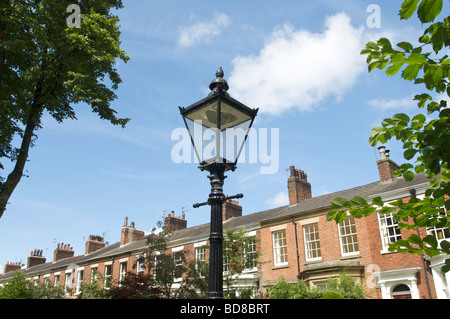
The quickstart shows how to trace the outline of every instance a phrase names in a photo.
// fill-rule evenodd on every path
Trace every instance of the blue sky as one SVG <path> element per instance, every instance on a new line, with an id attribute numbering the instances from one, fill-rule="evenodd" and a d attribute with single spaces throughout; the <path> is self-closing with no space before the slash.
<path id="1" fill-rule="evenodd" d="M 254 129 L 279 129 L 279 167 L 275 174 L 261 174 L 262 162 L 240 164 L 235 172 L 228 172 L 224 187 L 225 194 L 244 193 L 244 198 L 240 200 L 244 215 L 287 204 L 287 170 L 291 164 L 305 171 L 312 186 L 313 197 L 377 181 L 379 177 L 376 165 L 378 151 L 368 145 L 369 130 L 397 112 L 412 114 L 418 112 L 411 96 L 424 90 L 396 77 L 387 78 L 382 71 L 367 72 L 365 57 L 358 54 L 367 42 L 386 35 L 395 43 L 405 40 L 414 42 L 423 32 L 416 18 L 401 22 L 397 14 L 401 1 L 303 1 L 295 0 L 273 1 L 184 1 L 124 0 L 124 8 L 118 11 L 122 28 L 122 46 L 132 60 L 117 65 L 123 81 L 117 92 L 119 98 L 112 104 L 119 116 L 133 119 L 123 130 L 97 118 L 86 105 L 75 105 L 78 120 L 68 120 L 60 124 L 46 114 L 35 147 L 31 150 L 26 170 L 29 177 L 21 179 L 0 222 L 0 273 L 6 262 L 25 262 L 33 249 L 42 249 L 48 261 L 52 261 L 57 242 L 70 244 L 78 255 L 83 253 L 88 235 L 103 235 L 110 244 L 120 240 L 120 230 L 126 216 L 141 230 L 148 231 L 168 212 L 185 213 L 189 227 L 209 222 L 209 206 L 193 209 L 193 203 L 206 201 L 210 190 L 206 172 L 201 172 L 195 163 L 174 163 L 170 153 L 177 142 L 171 139 L 172 131 L 184 126 L 177 106 L 187 106 L 205 97 L 209 91 L 208 86 L 219 66 L 223 67 L 230 95 L 252 108 L 261 108 L 254 125 Z M 371 3 L 380 8 L 380 27 L 370 28 L 366 19 L 374 12 L 366 10 Z M 391 142 L 387 144 L 392 160 L 403 163 L 400 143 Z"/>

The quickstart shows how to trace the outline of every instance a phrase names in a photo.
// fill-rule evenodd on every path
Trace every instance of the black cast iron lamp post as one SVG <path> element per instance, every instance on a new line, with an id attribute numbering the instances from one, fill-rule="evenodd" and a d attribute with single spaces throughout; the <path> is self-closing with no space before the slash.
<path id="1" fill-rule="evenodd" d="M 239 157 L 250 129 L 259 109 L 253 109 L 232 98 L 227 92 L 229 87 L 224 77 L 223 71 L 220 66 L 216 73 L 216 78 L 211 82 L 209 87 L 211 91 L 207 97 L 185 108 L 180 107 L 180 112 L 187 128 L 198 160 L 200 164 L 199 169 L 208 171 L 211 187 L 211 192 L 207 202 L 194 204 L 194 208 L 206 205 L 211 205 L 210 242 L 210 262 L 209 269 L 208 298 L 223 298 L 223 250 L 222 205 L 225 199 L 242 198 L 242 194 L 227 197 L 223 193 L 224 173 L 229 170 L 234 171 Z M 211 142 L 205 145 L 204 137 L 209 135 Z"/>

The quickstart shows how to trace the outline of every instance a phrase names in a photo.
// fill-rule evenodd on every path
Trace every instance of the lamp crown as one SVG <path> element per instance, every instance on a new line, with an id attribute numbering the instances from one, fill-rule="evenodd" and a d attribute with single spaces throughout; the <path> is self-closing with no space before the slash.
<path id="1" fill-rule="evenodd" d="M 216 72 L 216 77 L 221 78 L 223 78 L 224 74 L 223 70 L 221 66 L 219 66 L 218 70 Z"/>
<path id="2" fill-rule="evenodd" d="M 221 66 L 220 66 L 216 72 L 216 78 L 213 80 L 211 82 L 209 86 L 209 87 L 214 93 L 218 91 L 220 87 L 223 91 L 227 91 L 229 88 L 227 81 L 224 78 L 223 80 L 224 73 Z"/>

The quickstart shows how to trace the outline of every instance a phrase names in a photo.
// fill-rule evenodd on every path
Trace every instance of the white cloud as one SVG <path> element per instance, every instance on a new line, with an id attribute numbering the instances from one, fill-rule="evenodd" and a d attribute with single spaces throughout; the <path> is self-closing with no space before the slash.
<path id="1" fill-rule="evenodd" d="M 413 96 L 408 96 L 408 97 L 397 99 L 373 99 L 367 102 L 368 105 L 372 107 L 380 110 L 383 111 L 395 109 L 411 109 L 417 107 L 417 101 L 413 101 Z"/>
<path id="2" fill-rule="evenodd" d="M 178 46 L 186 48 L 191 47 L 199 43 L 207 41 L 221 33 L 223 28 L 227 27 L 230 23 L 230 18 L 225 14 L 216 14 L 211 21 L 205 22 L 199 21 L 188 27 L 181 28 L 178 40 Z"/>
<path id="3" fill-rule="evenodd" d="M 279 192 L 275 197 L 271 198 L 264 202 L 264 203 L 269 205 L 271 207 L 278 207 L 286 205 L 290 204 L 289 203 L 289 197 L 287 193 L 283 192 Z"/>
<path id="4" fill-rule="evenodd" d="M 252 107 L 259 107 L 261 112 L 277 114 L 289 109 L 311 110 L 326 97 L 333 96 L 339 99 L 355 82 L 358 75 L 366 70 L 365 58 L 358 53 L 364 46 L 363 27 L 357 28 L 351 25 L 350 18 L 344 12 L 326 18 L 324 33 L 312 33 L 307 30 L 296 30 L 291 26 L 287 24 L 280 29 L 275 31 L 257 56 L 238 56 L 233 61 L 233 68 L 228 81 L 232 90 L 232 95 Z"/>
<path id="5" fill-rule="evenodd" d="M 387 99 L 379 98 L 370 100 L 366 103 L 370 106 L 374 108 L 379 109 L 382 111 L 390 110 L 399 109 L 409 110 L 418 108 L 418 101 L 414 100 L 415 93 L 411 95 L 403 98 L 395 99 Z M 438 102 L 441 100 L 446 100 L 450 104 L 450 100 L 446 94 L 438 94 L 433 97 L 433 100 Z"/>

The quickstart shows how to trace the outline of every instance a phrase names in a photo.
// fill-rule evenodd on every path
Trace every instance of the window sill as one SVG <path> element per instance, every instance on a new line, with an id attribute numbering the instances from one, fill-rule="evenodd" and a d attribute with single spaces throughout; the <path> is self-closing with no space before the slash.
<path id="1" fill-rule="evenodd" d="M 380 252 L 381 255 L 391 254 L 396 253 L 396 251 L 382 250 Z"/>
<path id="2" fill-rule="evenodd" d="M 361 258 L 361 254 L 359 253 L 351 255 L 349 255 L 341 256 L 340 259 L 341 260 L 353 259 L 357 258 Z"/>
<path id="3" fill-rule="evenodd" d="M 318 263 L 322 263 L 323 261 L 321 257 L 320 259 L 308 260 L 305 261 L 305 265 L 315 264 Z"/>
<path id="4" fill-rule="evenodd" d="M 286 264 L 276 265 L 272 266 L 272 270 L 287 268 L 289 268 L 289 266 L 286 262 Z"/>

